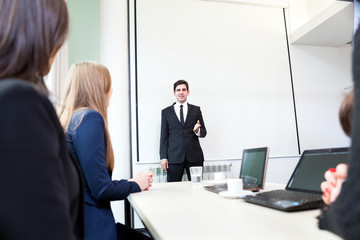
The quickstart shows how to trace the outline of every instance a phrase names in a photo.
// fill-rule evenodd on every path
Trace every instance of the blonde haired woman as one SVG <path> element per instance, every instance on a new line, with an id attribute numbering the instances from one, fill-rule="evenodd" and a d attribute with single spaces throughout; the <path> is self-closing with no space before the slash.
<path id="1" fill-rule="evenodd" d="M 108 131 L 107 116 L 107 109 L 112 94 L 111 79 L 110 73 L 106 67 L 100 64 L 92 62 L 75 63 L 71 68 L 69 72 L 65 89 L 65 96 L 62 104 L 59 110 L 60 121 L 65 130 L 67 142 L 72 153 L 79 163 L 81 167 L 84 178 L 84 196 L 85 204 L 84 208 L 85 228 L 85 239 L 116 239 L 117 234 L 124 237 L 125 233 L 116 230 L 115 222 L 110 205 L 110 201 L 124 199 L 131 193 L 146 190 L 151 186 L 152 178 L 152 174 L 148 172 L 139 173 L 134 179 L 128 180 L 112 180 L 111 177 L 114 166 L 114 158 L 112 146 Z"/>

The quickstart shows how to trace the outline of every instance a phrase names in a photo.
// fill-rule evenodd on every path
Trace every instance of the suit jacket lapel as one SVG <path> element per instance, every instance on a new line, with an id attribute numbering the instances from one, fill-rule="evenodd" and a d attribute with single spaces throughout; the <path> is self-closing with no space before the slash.
<path id="1" fill-rule="evenodd" d="M 188 103 L 187 102 L 188 106 L 188 110 L 184 125 L 186 125 L 186 123 L 187 123 L 189 118 L 190 118 L 192 110 L 193 110 L 193 105 L 192 105 Z"/>
<path id="2" fill-rule="evenodd" d="M 175 103 L 171 105 L 171 113 L 176 120 L 177 120 L 178 124 L 182 127 L 181 123 L 179 119 L 176 114 L 174 107 L 174 105 L 177 103 Z"/>

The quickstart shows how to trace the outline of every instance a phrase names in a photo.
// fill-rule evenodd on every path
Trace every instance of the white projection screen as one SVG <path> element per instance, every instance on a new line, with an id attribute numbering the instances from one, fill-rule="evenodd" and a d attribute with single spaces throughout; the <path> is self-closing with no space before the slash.
<path id="1" fill-rule="evenodd" d="M 190 93 L 188 102 L 201 107 L 202 112 L 208 135 L 200 140 L 206 160 L 240 159 L 244 148 L 269 146 L 271 157 L 299 155 L 298 148 L 293 100 L 283 10 L 282 8 L 192 0 L 137 0 L 131 17 L 136 20 L 136 28 L 132 29 L 136 37 L 132 43 L 136 51 L 132 50 L 136 60 L 132 67 L 137 72 L 130 79 L 138 100 L 132 100 L 133 111 L 137 111 L 136 118 L 132 125 L 136 138 L 138 152 L 137 161 L 142 162 L 159 162 L 159 153 L 161 110 L 174 102 L 173 83 L 180 79 L 188 80 Z"/>

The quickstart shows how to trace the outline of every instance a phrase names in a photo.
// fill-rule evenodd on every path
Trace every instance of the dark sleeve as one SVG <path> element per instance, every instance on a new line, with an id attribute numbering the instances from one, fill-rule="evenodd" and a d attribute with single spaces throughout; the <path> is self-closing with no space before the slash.
<path id="1" fill-rule="evenodd" d="M 104 121 L 101 115 L 98 112 L 92 111 L 85 115 L 80 125 L 76 128 L 76 132 L 73 137 L 74 145 L 83 173 L 86 182 L 90 190 L 91 196 L 96 200 L 101 202 L 102 201 L 121 200 L 126 198 L 131 193 L 141 191 L 136 182 L 130 182 L 126 180 L 116 180 L 112 181 L 106 165 L 106 142 L 104 130 Z"/>
<path id="2" fill-rule="evenodd" d="M 168 123 L 166 117 L 165 110 L 166 109 L 162 110 L 161 123 L 161 127 L 160 146 L 160 159 L 168 159 L 168 148 L 169 132 L 169 128 Z"/>
<path id="3" fill-rule="evenodd" d="M 0 124 L 1 128 L 0 137 L 0 187 L 1 191 L 0 204 L 0 239 L 75 239 L 74 228 L 71 218 L 71 210 L 68 185 L 60 154 L 59 131 L 55 112 L 50 103 L 45 96 L 39 94 L 30 86 L 26 84 L 21 85 L 4 93 L 3 88 L 0 97 Z"/>
<path id="4" fill-rule="evenodd" d="M 354 91 L 354 112 L 352 123 L 352 130 L 351 134 L 352 138 L 351 154 L 351 158 L 348 169 L 348 177 L 347 181 L 343 183 L 341 192 L 335 202 L 331 204 L 329 208 L 323 214 L 319 223 L 320 228 L 329 230 L 339 235 L 345 239 L 360 239 L 360 209 L 359 205 L 360 193 L 360 117 L 360 39 L 360 32 L 358 31 L 355 38 L 355 48 L 353 54 L 353 78 L 355 86 Z"/>
<path id="5" fill-rule="evenodd" d="M 200 133 L 200 137 L 202 137 L 202 138 L 206 136 L 207 134 L 207 132 L 204 121 L 203 120 L 202 114 L 200 108 L 199 109 L 199 113 L 198 120 L 199 120 L 201 125 L 200 130 L 201 128 Z"/>

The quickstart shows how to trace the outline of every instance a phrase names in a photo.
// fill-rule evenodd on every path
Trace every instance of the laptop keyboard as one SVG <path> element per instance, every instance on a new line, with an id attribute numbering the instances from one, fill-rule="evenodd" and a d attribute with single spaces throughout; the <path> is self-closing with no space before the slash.
<path id="1" fill-rule="evenodd" d="M 286 190 L 272 190 L 274 191 L 265 192 L 257 194 L 254 196 L 245 196 L 245 200 L 249 202 L 265 206 L 282 210 L 287 211 L 294 211 L 299 210 L 312 209 L 320 207 L 323 203 L 320 194 L 311 193 Z"/>
<path id="2" fill-rule="evenodd" d="M 311 202 L 314 201 L 321 200 L 321 195 L 313 193 L 284 190 L 272 190 L 274 191 L 264 192 L 256 195 L 258 198 L 263 199 L 278 199 L 291 201 L 295 201 L 301 203 Z"/>

